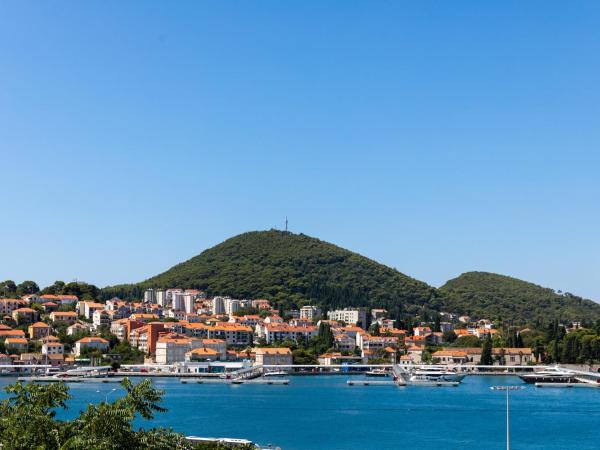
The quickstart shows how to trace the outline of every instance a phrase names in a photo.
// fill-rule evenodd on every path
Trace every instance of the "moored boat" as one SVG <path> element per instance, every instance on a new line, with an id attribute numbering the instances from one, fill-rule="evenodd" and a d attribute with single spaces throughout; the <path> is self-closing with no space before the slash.
<path id="1" fill-rule="evenodd" d="M 575 374 L 569 371 L 551 368 L 535 372 L 519 375 L 519 376 L 524 382 L 532 384 L 537 383 L 554 383 L 571 384 L 580 382 L 577 379 Z"/>
<path id="2" fill-rule="evenodd" d="M 364 374 L 368 377 L 387 377 L 389 374 L 387 370 L 382 368 L 380 369 L 374 369 L 370 370 Z"/>

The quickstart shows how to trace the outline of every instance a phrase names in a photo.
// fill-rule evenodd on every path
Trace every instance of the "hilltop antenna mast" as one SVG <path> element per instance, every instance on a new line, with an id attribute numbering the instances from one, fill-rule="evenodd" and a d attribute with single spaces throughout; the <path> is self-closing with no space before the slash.
<path id="1" fill-rule="evenodd" d="M 288 232 L 288 219 L 286 215 L 285 222 L 285 232 Z"/>

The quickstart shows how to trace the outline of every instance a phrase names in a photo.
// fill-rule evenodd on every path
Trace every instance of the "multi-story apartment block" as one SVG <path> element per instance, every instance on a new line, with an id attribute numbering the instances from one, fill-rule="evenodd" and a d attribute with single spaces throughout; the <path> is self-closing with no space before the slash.
<path id="1" fill-rule="evenodd" d="M 341 310 L 328 311 L 327 315 L 329 320 L 338 321 L 342 321 L 347 324 L 350 324 L 359 326 L 362 328 L 366 328 L 366 311 L 362 309 L 350 308 L 346 308 Z"/>
<path id="2" fill-rule="evenodd" d="M 308 305 L 304 306 L 300 309 L 300 318 L 302 319 L 311 320 L 311 321 L 315 319 L 321 315 L 321 310 L 317 306 L 313 306 Z"/>

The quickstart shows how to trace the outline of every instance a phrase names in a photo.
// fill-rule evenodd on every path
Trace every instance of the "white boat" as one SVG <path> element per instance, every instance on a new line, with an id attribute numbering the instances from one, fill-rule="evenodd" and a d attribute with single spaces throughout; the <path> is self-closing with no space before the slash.
<path id="1" fill-rule="evenodd" d="M 573 372 L 562 370 L 558 368 L 550 368 L 530 373 L 519 375 L 520 378 L 527 383 L 535 384 L 536 383 L 555 383 L 570 384 L 579 382 Z"/>
<path id="2" fill-rule="evenodd" d="M 272 371 L 268 372 L 263 373 L 263 377 L 275 377 L 286 376 L 289 374 L 285 371 Z"/>
<path id="3" fill-rule="evenodd" d="M 410 374 L 408 381 L 412 383 L 427 382 L 459 382 L 463 379 L 465 375 L 453 371 L 440 369 L 436 368 L 419 368 Z"/>
<path id="4" fill-rule="evenodd" d="M 230 438 L 212 438 L 192 436 L 186 436 L 186 440 L 192 443 L 204 443 L 225 444 L 229 446 L 234 447 L 240 446 L 254 448 L 258 450 L 281 450 L 280 447 L 274 447 L 270 444 L 265 447 L 258 444 L 249 440 L 244 439 Z"/>
<path id="5" fill-rule="evenodd" d="M 387 370 L 382 368 L 380 369 L 372 369 L 364 374 L 368 377 L 387 377 L 389 374 Z"/>

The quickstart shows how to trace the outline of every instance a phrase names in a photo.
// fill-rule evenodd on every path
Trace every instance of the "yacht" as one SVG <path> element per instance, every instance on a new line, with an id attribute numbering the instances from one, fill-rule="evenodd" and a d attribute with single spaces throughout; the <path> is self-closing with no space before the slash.
<path id="1" fill-rule="evenodd" d="M 556 368 L 552 368 L 526 374 L 520 375 L 518 376 L 527 383 L 575 383 L 579 382 L 574 373 Z"/>
<path id="2" fill-rule="evenodd" d="M 465 375 L 453 371 L 436 368 L 420 368 L 415 370 L 410 374 L 409 381 L 412 382 L 460 382 Z"/>

